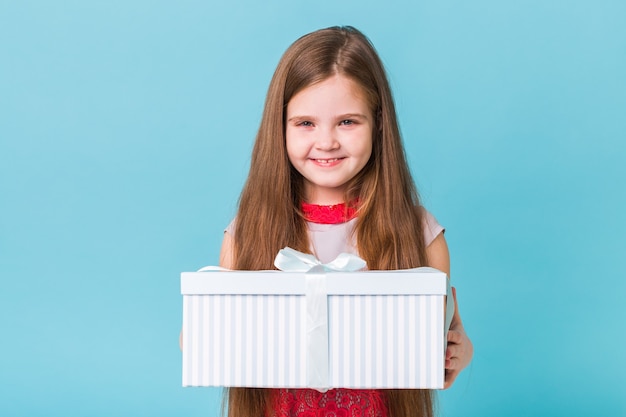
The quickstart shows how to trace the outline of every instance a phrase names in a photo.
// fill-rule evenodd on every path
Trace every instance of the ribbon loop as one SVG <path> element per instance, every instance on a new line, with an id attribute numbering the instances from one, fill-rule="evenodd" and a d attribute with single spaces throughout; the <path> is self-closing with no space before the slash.
<path id="1" fill-rule="evenodd" d="M 366 267 L 366 262 L 362 259 L 354 254 L 342 253 L 335 259 L 328 263 L 324 264 L 312 255 L 303 253 L 288 247 L 280 250 L 275 259 L 274 264 L 279 270 L 287 272 L 308 272 L 317 266 L 321 266 L 324 271 L 345 272 L 352 272 L 360 270 Z"/>

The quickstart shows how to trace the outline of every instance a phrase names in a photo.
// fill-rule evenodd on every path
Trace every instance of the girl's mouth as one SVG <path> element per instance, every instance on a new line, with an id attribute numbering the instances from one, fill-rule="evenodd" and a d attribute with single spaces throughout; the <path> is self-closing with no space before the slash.
<path id="1" fill-rule="evenodd" d="M 330 166 L 333 166 L 339 163 L 343 158 L 331 158 L 327 159 L 310 159 L 317 165 L 326 167 Z"/>

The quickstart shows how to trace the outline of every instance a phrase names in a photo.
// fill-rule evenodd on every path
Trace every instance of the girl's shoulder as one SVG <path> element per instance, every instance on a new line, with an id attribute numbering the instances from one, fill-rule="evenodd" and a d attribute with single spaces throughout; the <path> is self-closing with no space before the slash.
<path id="1" fill-rule="evenodd" d="M 234 217 L 228 225 L 224 230 L 224 231 L 232 236 L 234 236 L 234 233 L 236 225 L 236 217 Z"/>
<path id="2" fill-rule="evenodd" d="M 445 229 L 437 220 L 431 213 L 422 206 L 422 210 L 423 214 L 422 219 L 424 236 L 424 240 L 425 246 L 428 246 L 437 236 L 445 231 Z"/>

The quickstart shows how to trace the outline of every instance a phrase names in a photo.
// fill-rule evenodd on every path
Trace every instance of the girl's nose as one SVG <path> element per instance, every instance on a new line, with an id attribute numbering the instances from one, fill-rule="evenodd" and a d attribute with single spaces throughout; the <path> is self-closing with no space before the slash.
<path id="1" fill-rule="evenodd" d="M 320 131 L 315 143 L 315 147 L 320 150 L 325 150 L 325 151 L 338 149 L 340 145 L 334 134 L 333 130 L 324 130 Z"/>

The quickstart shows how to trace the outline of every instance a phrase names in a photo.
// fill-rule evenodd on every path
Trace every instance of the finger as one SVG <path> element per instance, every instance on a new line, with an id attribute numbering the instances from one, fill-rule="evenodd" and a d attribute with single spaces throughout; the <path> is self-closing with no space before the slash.
<path id="1" fill-rule="evenodd" d="M 448 359 L 459 357 L 460 352 L 460 348 L 454 345 L 450 345 L 446 350 L 446 354 L 445 358 Z"/>
<path id="2" fill-rule="evenodd" d="M 449 330 L 448 332 L 447 339 L 448 343 L 451 343 L 456 344 L 461 343 L 463 337 L 461 333 L 461 332 L 454 330 Z"/>
<path id="3" fill-rule="evenodd" d="M 453 357 L 451 358 L 446 360 L 446 364 L 445 369 L 448 371 L 455 371 L 459 372 L 461 370 L 461 366 L 460 359 L 457 357 Z"/>
<path id="4" fill-rule="evenodd" d="M 454 382 L 459 372 L 454 370 L 446 370 L 445 375 L 444 389 L 446 389 L 450 387 Z"/>

